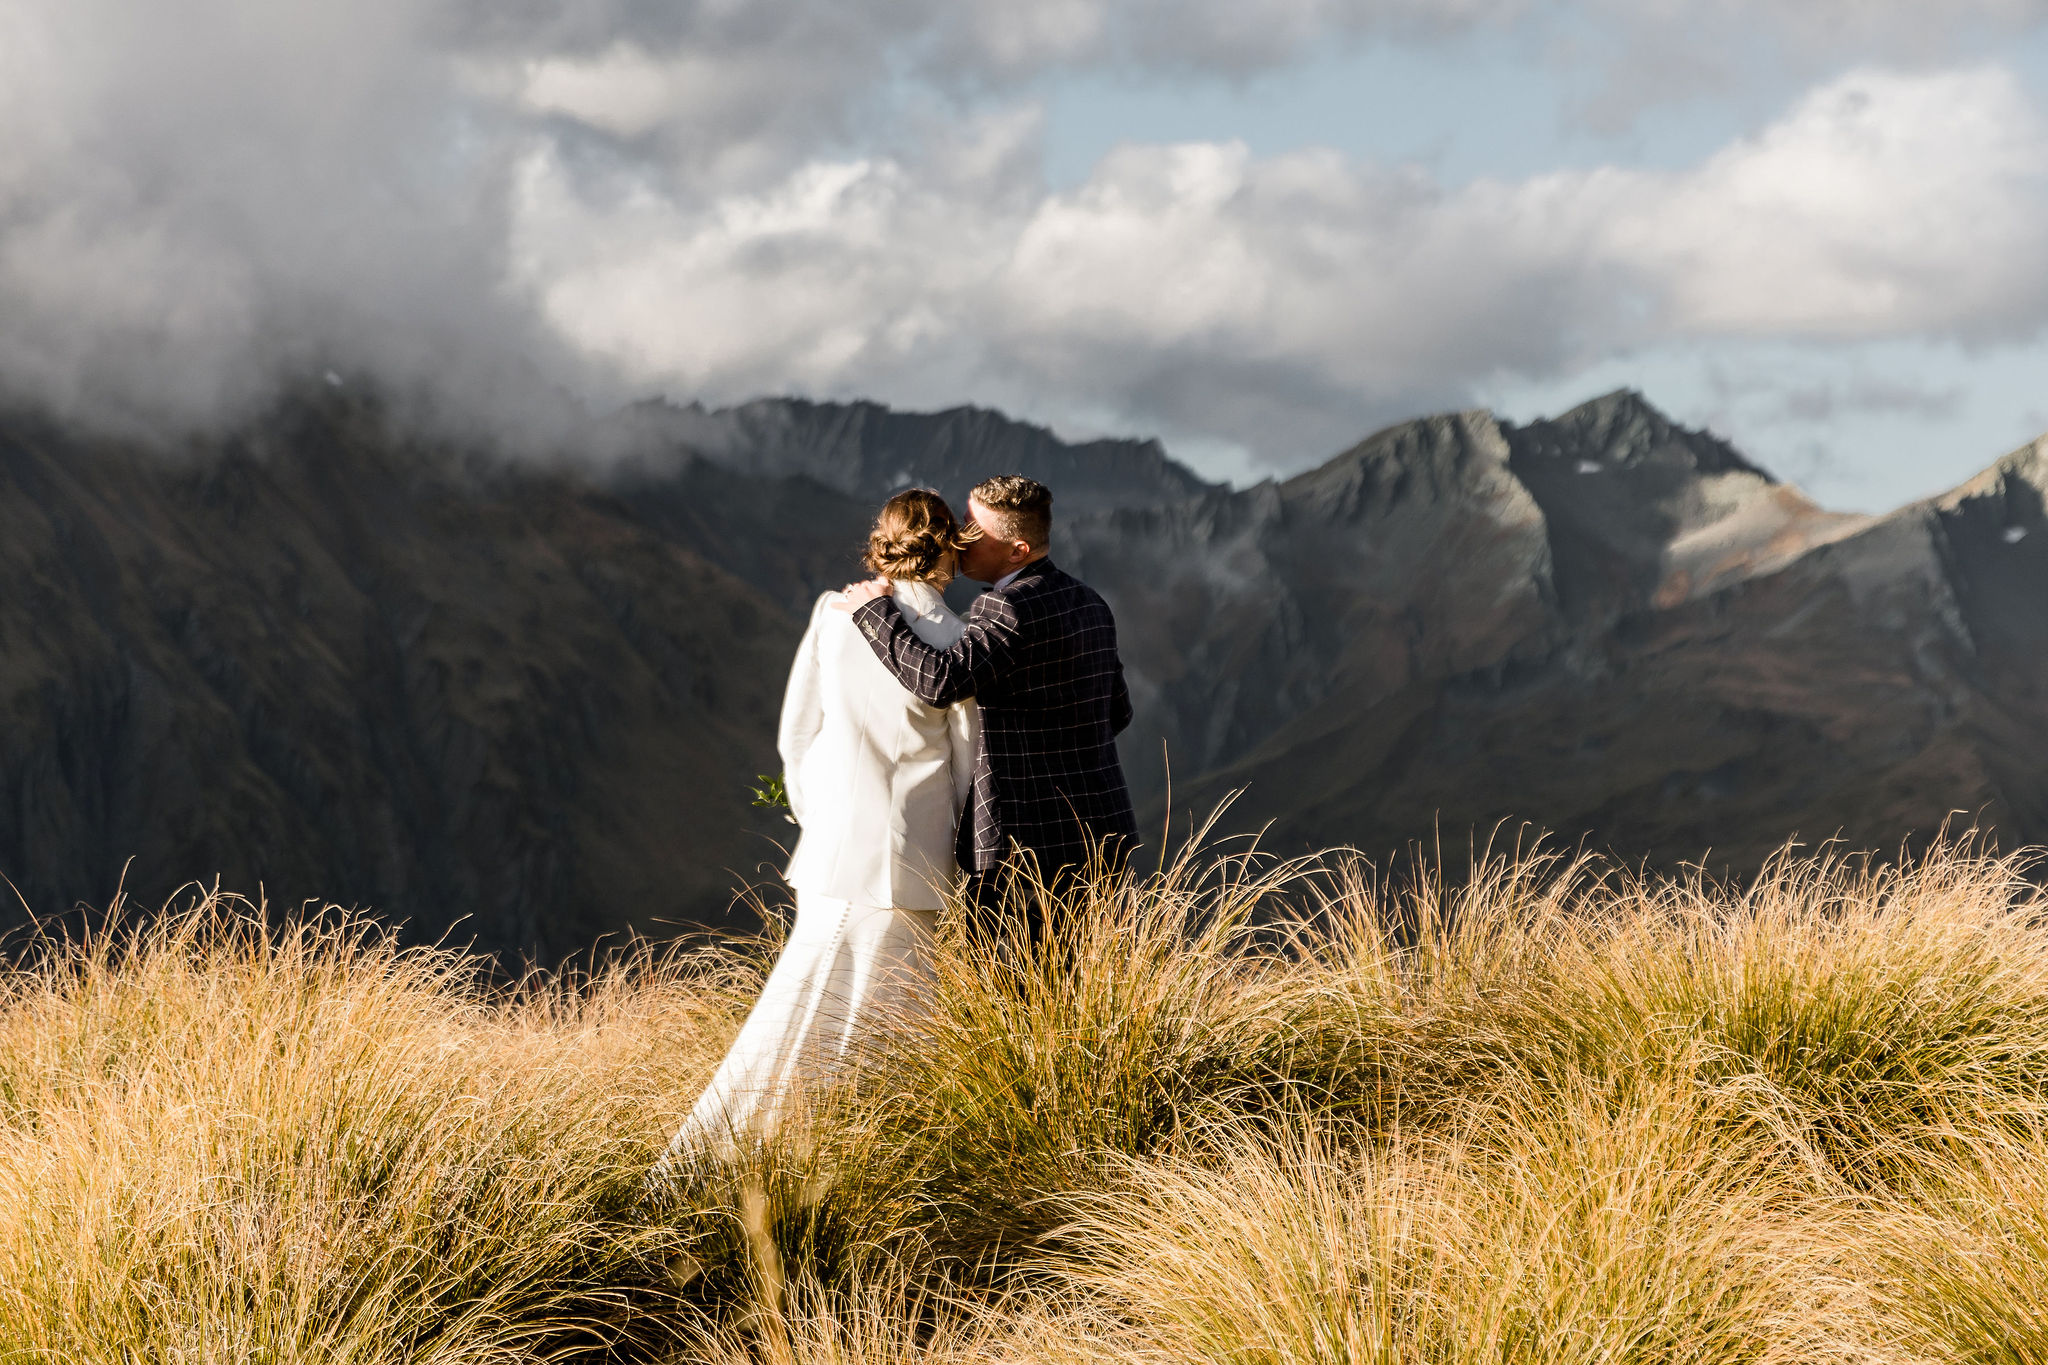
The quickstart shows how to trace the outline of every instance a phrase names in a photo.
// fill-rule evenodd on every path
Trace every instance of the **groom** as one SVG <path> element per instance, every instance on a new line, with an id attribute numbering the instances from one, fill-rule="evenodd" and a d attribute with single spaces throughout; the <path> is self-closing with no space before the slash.
<path id="1" fill-rule="evenodd" d="M 1030 869 L 1049 886 L 1082 870 L 1098 848 L 1115 868 L 1135 841 L 1136 824 L 1114 741 L 1132 717 L 1111 610 L 1095 591 L 1058 569 L 1048 556 L 1052 494 L 1044 485 L 1019 475 L 986 479 L 971 491 L 967 511 L 982 536 L 961 551 L 960 572 L 993 586 L 971 605 L 963 638 L 948 650 L 934 649 L 911 631 L 891 599 L 888 579 L 873 580 L 847 589 L 855 620 L 876 654 L 908 690 L 933 707 L 977 697 L 982 723 L 969 802 L 959 825 L 956 855 L 969 877 L 963 894 L 982 933 L 997 929 L 1010 877 Z M 1048 931 L 1039 897 L 1020 896 L 1033 942 Z"/>

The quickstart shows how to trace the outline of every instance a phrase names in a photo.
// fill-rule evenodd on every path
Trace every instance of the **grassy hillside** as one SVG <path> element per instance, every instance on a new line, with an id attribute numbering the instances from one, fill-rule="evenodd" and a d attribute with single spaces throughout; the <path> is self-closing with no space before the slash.
<path id="1" fill-rule="evenodd" d="M 33 947 L 0 985 L 0 1361 L 507 1362 L 548 1360 L 1437 1362 L 2048 1361 L 2048 925 L 2019 865 L 1960 843 L 1902 869 L 1788 854 L 1743 892 L 1537 856 L 1498 860 L 1452 889 L 1383 886 L 1339 856 L 1280 867 L 1196 862 L 1077 898 L 1069 943 L 1024 963 L 947 942 L 935 1001 L 771 1149 L 644 1202 L 643 1173 L 737 1029 L 768 951 L 725 947 L 623 960 L 582 976 L 500 988 L 455 953 L 399 948 L 348 917 L 279 929 L 234 897 L 199 894 L 144 927 Z"/>

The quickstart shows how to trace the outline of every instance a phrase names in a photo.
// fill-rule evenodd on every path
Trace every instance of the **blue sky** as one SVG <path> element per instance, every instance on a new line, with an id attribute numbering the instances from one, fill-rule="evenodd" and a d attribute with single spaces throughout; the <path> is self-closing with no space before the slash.
<path id="1" fill-rule="evenodd" d="M 1362 159 L 1392 164 L 1419 164 L 1450 184 L 1485 176 L 1517 178 L 1566 165 L 1590 166 L 1618 161 L 1676 169 L 1711 152 L 1773 110 L 1740 108 L 1731 99 L 1698 99 L 1641 110 L 1625 126 L 1597 128 L 1573 111 L 1582 98 L 1569 71 L 1539 63 L 1518 43 L 1496 35 L 1459 43 L 1408 44 L 1340 42 L 1282 70 L 1233 79 L 1103 73 L 1046 81 L 1048 174 L 1055 185 L 1078 184 L 1115 143 L 1242 140 L 1261 156 L 1325 145 Z"/>
<path id="2" fill-rule="evenodd" d="M 1033 0 L 373 0 L 318 8 L 245 0 L 0 0 L 0 392 L 115 427 L 174 433 L 246 412 L 288 376 L 327 367 L 379 377 L 433 412 L 540 446 L 571 439 L 559 415 L 657 395 L 722 404 L 764 394 L 995 406 L 1070 434 L 1153 434 L 1202 471 L 1242 482 L 1304 469 L 1388 422 L 1478 404 L 1527 420 L 1623 385 L 1724 436 L 1831 507 L 1877 510 L 1946 488 L 2048 428 L 2048 0 Z"/>

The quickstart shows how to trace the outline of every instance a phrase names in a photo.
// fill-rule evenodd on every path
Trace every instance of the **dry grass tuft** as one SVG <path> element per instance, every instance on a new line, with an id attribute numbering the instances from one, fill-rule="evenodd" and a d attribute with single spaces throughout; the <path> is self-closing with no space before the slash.
<path id="1" fill-rule="evenodd" d="M 362 921 L 339 915 L 281 927 L 236 898 L 202 893 L 145 923 L 33 946 L 0 980 L 0 1361 L 503 1362 L 582 1359 L 873 1364 L 1023 1362 L 2048 1362 L 2048 928 L 2024 863 L 1957 842 L 1903 867 L 1788 853 L 1742 890 L 1536 855 L 1485 860 L 1460 882 L 1387 886 L 1341 856 L 1293 864 L 1188 858 L 1149 877 L 1099 878 L 1067 898 L 1045 950 L 944 939 L 931 1012 L 882 1035 L 856 1078 L 807 1102 L 777 1141 L 646 1200 L 644 1172 L 714 1066 L 758 984 L 760 954 L 736 949 L 626 958 L 586 976 L 497 986 L 457 952 L 403 949 Z"/>
<path id="2" fill-rule="evenodd" d="M 1659 1095 L 1619 1116 L 1606 1096 L 1582 1094 L 1484 1108 L 1444 1133 L 1400 1138 L 1371 1151 L 1345 1151 L 1308 1121 L 1277 1132 L 1231 1125 L 1208 1156 L 1129 1162 L 1116 1186 L 1073 1198 L 1074 1285 L 1129 1324 L 1123 1334 L 1075 1353 L 1089 1360 L 1148 1358 L 1209 1361 L 1770 1362 L 1847 1357 L 1833 1337 L 1859 1292 L 1833 1269 L 1823 1241 L 1789 1215 L 1803 1193 L 1753 1153 L 1721 1146 L 1699 1096 Z"/>
<path id="3" fill-rule="evenodd" d="M 598 977 L 576 991 L 486 991 L 472 963 L 446 951 L 404 951 L 360 922 L 273 928 L 246 902 L 208 893 L 143 929 L 114 928 L 80 944 L 45 944 L 0 987 L 0 1358 L 17 1359 L 361 1361 L 534 1358 L 608 1336 L 657 1292 L 671 1229 L 638 1227 L 628 1217 L 637 1179 L 689 1088 L 708 1067 L 737 1003 L 730 984 L 645 962 Z"/>

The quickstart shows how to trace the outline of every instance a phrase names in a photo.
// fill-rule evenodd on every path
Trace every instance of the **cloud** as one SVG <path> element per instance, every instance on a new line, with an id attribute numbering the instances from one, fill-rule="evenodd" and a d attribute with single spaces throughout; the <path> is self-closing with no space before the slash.
<path id="1" fill-rule="evenodd" d="M 1710 337 L 1858 340 L 1915 335 L 1985 342 L 2030 336 L 2048 316 L 2048 244 L 2035 229 L 2048 205 L 2048 130 L 2008 73 L 1981 68 L 1929 74 L 1853 72 L 1811 93 L 1770 126 L 1677 174 L 1601 168 L 1446 189 L 1414 171 L 1366 167 L 1324 151 L 1257 159 L 1237 143 L 1122 147 L 1073 192 L 1032 194 L 1016 155 L 984 155 L 985 174 L 950 180 L 886 158 L 811 163 L 768 190 L 694 206 L 646 188 L 625 205 L 594 212 L 545 155 L 526 166 L 521 259 L 549 320 L 576 348 L 608 357 L 639 383 L 722 397 L 784 386 L 939 402 L 947 393 L 1107 414 L 1141 429 L 1226 437 L 1278 461 L 1296 458 L 1375 419 L 1458 399 L 1485 375 L 1551 375 L 1628 347 Z M 981 130 L 983 138 L 1028 145 L 1026 121 Z"/>
<path id="2" fill-rule="evenodd" d="M 313 7 L 246 0 L 0 0 L 0 391 L 119 427 L 193 427 L 261 401 L 278 374 L 328 364 L 439 395 L 445 405 L 527 422 L 536 373 L 568 391 L 615 395 L 607 370 L 561 342 L 509 254 L 526 228 L 512 219 L 531 165 L 544 159 L 589 215 L 617 208 L 627 231 L 643 194 L 743 217 L 746 198 L 801 199 L 838 175 L 819 159 L 873 137 L 887 143 L 925 105 L 949 123 L 990 89 L 1060 64 L 1171 60 L 1224 69 L 1284 57 L 1340 20 L 1351 24 L 1423 3 L 1386 0 L 1340 13 L 1320 0 L 1286 0 L 1271 26 L 1247 25 L 1235 6 L 1202 4 L 1168 24 L 1159 5 L 1060 0 L 1020 5 L 1000 0 L 373 0 Z M 789 355 L 787 383 L 831 369 L 847 324 L 829 323 Z M 743 249 L 758 282 L 775 259 L 774 232 Z M 945 172 L 899 158 L 898 181 Z M 765 301 L 734 287 L 726 298 L 750 314 Z M 795 327 L 816 311 L 769 303 Z"/>
<path id="3" fill-rule="evenodd" d="M 1351 438 L 1367 422 L 1464 399 L 1492 375 L 1558 375 L 1601 355 L 1673 338 L 1951 336 L 1982 344 L 2033 334 L 2043 319 L 2041 116 L 2001 69 L 1865 70 L 1826 81 L 1760 132 L 1677 174 L 1609 167 L 1458 186 L 1316 150 L 1260 158 L 1234 142 L 1123 146 L 1071 191 L 1043 183 L 1035 83 L 1085 67 L 1229 78 L 1298 61 L 1337 40 L 1453 42 L 1474 31 L 1554 36 L 1562 19 L 1617 36 L 1596 60 L 1614 64 L 1699 27 L 1834 51 L 1902 49 L 1962 22 L 2009 31 L 2044 17 L 2032 0 L 1956 0 L 1939 24 L 1908 0 L 1582 0 L 1037 0 L 372 0 L 313 8 L 239 0 L 0 0 L 0 390 L 128 428 L 191 427 L 261 402 L 278 375 L 336 367 L 517 428 L 538 424 L 558 392 L 601 404 L 651 389 L 716 399 L 790 390 L 936 404 L 977 398 L 1068 423 L 1165 432 L 1287 461 Z"/>
<path id="4" fill-rule="evenodd" d="M 2040 325 L 2048 282 L 2048 245 L 2032 227 L 2048 189 L 2048 142 L 2040 118 L 2010 74 L 1995 67 L 1927 75 L 1857 73 L 1818 90 L 1764 134 L 1724 150 L 1690 175 L 1616 185 L 1616 219 L 1606 231 L 1606 248 L 1644 274 L 1662 277 L 1672 325 L 1699 332 L 1857 337 L 1915 332 L 1989 340 L 2028 334 Z"/>
<path id="5" fill-rule="evenodd" d="M 278 373 L 324 363 L 377 370 L 397 384 L 427 379 L 471 407 L 516 409 L 523 375 L 537 365 L 565 379 L 581 367 L 504 287 L 505 199 L 500 190 L 512 129 L 490 109 L 451 92 L 430 6 L 385 0 L 311 9 L 208 0 L 168 7 L 87 0 L 0 2 L 0 383 L 79 415 L 142 428 L 193 426 L 258 401 Z"/>

